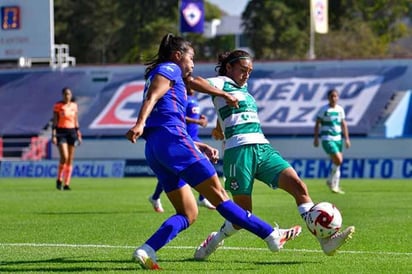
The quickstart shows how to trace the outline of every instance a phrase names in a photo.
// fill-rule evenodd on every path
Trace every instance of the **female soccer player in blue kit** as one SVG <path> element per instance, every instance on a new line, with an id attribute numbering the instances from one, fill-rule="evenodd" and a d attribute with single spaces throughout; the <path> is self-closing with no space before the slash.
<path id="1" fill-rule="evenodd" d="M 196 200 L 190 187 L 194 188 L 203 195 L 215 206 L 217 211 L 227 220 L 253 233 L 265 241 L 271 251 L 279 251 L 288 240 L 293 239 L 296 235 L 285 229 L 274 228 L 251 213 L 243 209 L 234 203 L 223 188 L 211 161 L 217 161 L 218 151 L 208 145 L 193 141 L 187 132 L 185 122 L 185 111 L 187 100 L 185 86 L 183 79 L 192 73 L 194 66 L 194 51 L 190 43 L 182 38 L 168 34 L 162 39 L 158 52 L 157 59 L 148 64 L 145 74 L 146 83 L 144 93 L 144 99 L 135 124 L 126 134 L 126 138 L 134 144 L 139 136 L 146 140 L 145 150 L 146 160 L 154 172 L 175 209 L 176 213 L 168 218 L 146 242 L 135 250 L 133 257 L 144 269 L 159 269 L 156 256 L 157 251 L 177 236 L 177 234 L 186 229 L 196 220 L 198 213 Z M 196 78 L 192 80 L 190 84 L 193 89 L 224 98 L 231 107 L 237 106 L 237 100 L 230 94 L 217 89 L 210 86 L 205 79 Z"/>
<path id="2" fill-rule="evenodd" d="M 199 130 L 199 126 L 206 127 L 208 123 L 207 117 L 201 114 L 198 100 L 194 94 L 194 90 L 187 85 L 186 84 L 188 80 L 184 79 L 186 87 L 187 95 L 187 100 L 186 115 L 185 119 L 186 121 L 187 131 L 191 137 L 195 141 L 200 142 L 200 139 L 198 135 Z M 161 201 L 160 196 L 163 191 L 162 185 L 158 182 L 152 195 L 149 196 L 148 201 L 152 204 L 154 211 L 159 213 L 163 213 L 164 211 Z M 198 206 L 202 206 L 212 210 L 216 208 L 205 198 L 200 194 L 197 201 Z"/>

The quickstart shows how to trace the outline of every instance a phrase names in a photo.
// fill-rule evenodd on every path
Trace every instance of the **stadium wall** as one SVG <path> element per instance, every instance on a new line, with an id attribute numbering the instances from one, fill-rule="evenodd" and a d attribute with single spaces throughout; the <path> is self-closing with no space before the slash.
<path id="1" fill-rule="evenodd" d="M 407 179 L 412 177 L 412 138 L 366 138 L 374 128 L 386 106 L 396 92 L 411 90 L 412 59 L 392 60 L 356 60 L 334 61 L 292 62 L 256 62 L 251 87 L 262 106 L 269 110 L 276 109 L 276 104 L 281 103 L 282 112 L 268 116 L 264 129 L 266 134 L 273 134 L 270 141 L 304 178 L 325 178 L 330 164 L 322 150 L 313 148 L 310 136 L 313 132 L 313 120 L 301 114 L 321 101 L 315 95 L 318 91 L 309 87 L 329 87 L 333 84 L 339 83 L 348 88 L 341 98 L 342 102 L 348 101 L 348 107 L 356 119 L 362 116 L 364 119 L 350 126 L 353 147 L 345 152 L 345 161 L 342 167 L 342 178 L 403 178 Z M 30 134 L 40 134 L 51 117 L 51 105 L 61 98 L 60 90 L 62 86 L 71 86 L 79 99 L 82 131 L 86 137 L 83 144 L 78 148 L 73 177 L 109 177 L 154 176 L 144 159 L 144 143 L 130 144 L 123 137 L 125 132 L 135 120 L 135 114 L 123 108 L 131 102 L 135 111 L 140 102 L 134 95 L 142 93 L 144 66 L 118 66 L 78 67 L 56 71 L 48 68 L 8 70 L 0 70 L 0 102 L 6 102 L 0 110 L 0 136 Z M 54 146 L 50 146 L 50 156 L 48 160 L 34 162 L 24 161 L 4 161 L 0 163 L 0 177 L 37 177 L 54 178 L 57 170 L 57 152 Z M 400 135 L 404 137 L 412 137 L 412 97 L 409 92 L 386 125 L 391 136 Z M 214 76 L 214 64 L 201 64 L 196 66 L 195 73 L 204 77 Z M 293 119 L 280 123 L 283 114 L 295 111 L 298 106 L 301 112 L 296 112 Z M 210 135 L 210 128 L 205 128 L 203 140 L 219 148 L 221 144 L 205 137 Z M 364 115 L 360 115 L 355 106 L 363 107 Z M 300 88 L 287 89 L 297 83 Z M 26 104 L 21 104 L 21 98 L 27 98 Z M 221 173 L 221 163 L 216 168 Z M 299 126 L 303 119 L 305 124 Z M 124 97 L 116 97 L 117 93 Z M 214 126 L 211 118 L 210 126 Z"/>
<path id="2" fill-rule="evenodd" d="M 399 138 L 395 139 L 369 138 L 352 138 L 352 147 L 344 152 L 345 158 L 341 170 L 341 178 L 365 179 L 369 178 L 390 179 L 412 179 L 412 139 Z M 98 178 L 155 176 L 144 159 L 144 141 L 139 141 L 135 144 L 131 144 L 125 139 L 87 140 L 78 148 L 72 177 Z M 313 148 L 313 138 L 271 138 L 270 141 L 292 165 L 302 178 L 326 178 L 330 167 L 330 162 L 321 148 Z M 41 161 L 2 161 L 0 167 L 0 177 L 36 177 L 55 178 L 58 164 L 58 153 L 53 145 L 51 151 L 52 159 Z M 211 139 L 204 139 L 205 142 L 221 150 L 222 142 Z M 222 175 L 222 164 L 220 161 L 216 166 L 218 173 Z"/>

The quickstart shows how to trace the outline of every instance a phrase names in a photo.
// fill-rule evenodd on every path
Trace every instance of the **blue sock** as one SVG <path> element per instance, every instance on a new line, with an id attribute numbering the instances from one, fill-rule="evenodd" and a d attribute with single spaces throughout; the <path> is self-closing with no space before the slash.
<path id="1" fill-rule="evenodd" d="M 204 199 L 204 196 L 200 194 L 199 195 L 198 200 L 201 201 L 205 200 Z"/>
<path id="2" fill-rule="evenodd" d="M 158 182 L 156 186 L 155 191 L 152 196 L 152 199 L 155 200 L 159 199 L 161 194 L 163 190 L 163 189 L 162 185 Z"/>
<path id="3" fill-rule="evenodd" d="M 179 232 L 184 230 L 189 227 L 189 223 L 188 219 L 184 216 L 179 214 L 177 214 L 168 218 L 161 226 L 145 243 L 150 246 L 156 251 L 163 247 L 165 245 L 177 236 Z"/>
<path id="4" fill-rule="evenodd" d="M 216 209 L 224 218 L 233 223 L 253 233 L 259 237 L 264 239 L 274 230 L 273 227 L 268 224 L 257 217 L 253 215 L 250 212 L 243 209 L 232 201 L 228 200 L 218 205 Z"/>

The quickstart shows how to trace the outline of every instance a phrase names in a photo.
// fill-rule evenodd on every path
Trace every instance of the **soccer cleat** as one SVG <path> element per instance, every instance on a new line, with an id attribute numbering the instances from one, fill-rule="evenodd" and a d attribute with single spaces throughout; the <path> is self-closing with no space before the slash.
<path id="1" fill-rule="evenodd" d="M 151 197 L 150 195 L 148 199 L 149 201 L 152 205 L 155 212 L 162 213 L 164 212 L 164 210 L 161 203 L 160 198 L 158 199 L 152 199 L 152 195 Z"/>
<path id="2" fill-rule="evenodd" d="M 326 182 L 327 187 L 328 186 L 332 193 L 339 194 L 345 194 L 345 192 L 339 188 L 340 187 L 335 184 L 337 183 L 333 183 L 329 178 Z"/>
<path id="3" fill-rule="evenodd" d="M 277 252 L 281 250 L 287 241 L 292 240 L 298 236 L 299 236 L 302 230 L 301 226 L 297 225 L 288 229 L 281 229 L 277 227 L 274 228 L 274 230 L 265 240 L 267 244 L 269 249 L 274 252 Z"/>
<path id="4" fill-rule="evenodd" d="M 159 270 L 161 269 L 157 263 L 156 259 L 156 255 L 152 252 L 150 252 L 146 251 L 143 247 L 138 247 L 135 251 L 133 255 L 134 260 L 139 263 L 140 266 L 144 269 L 155 270 Z M 149 253 L 152 253 L 150 257 Z"/>
<path id="5" fill-rule="evenodd" d="M 202 200 L 198 200 L 197 202 L 198 206 L 200 206 L 213 210 L 216 208 L 205 198 Z"/>
<path id="6" fill-rule="evenodd" d="M 62 190 L 62 181 L 58 179 L 57 181 L 56 179 L 56 189 L 58 190 Z"/>
<path id="7" fill-rule="evenodd" d="M 218 241 L 215 236 L 218 232 L 213 232 L 209 234 L 209 235 L 196 250 L 194 256 L 195 260 L 204 260 L 208 258 L 218 247 L 223 246 L 224 242 L 223 240 L 219 242 Z"/>
<path id="8" fill-rule="evenodd" d="M 349 239 L 352 238 L 352 234 L 356 231 L 354 226 L 350 226 L 344 230 L 340 232 L 335 233 L 335 234 L 327 238 L 318 238 L 318 239 L 323 250 L 325 254 L 329 256 L 333 256 L 338 249 Z"/>
<path id="9" fill-rule="evenodd" d="M 332 193 L 339 194 L 345 194 L 345 192 L 338 187 L 334 187 L 336 188 L 331 188 Z"/>
<path id="10" fill-rule="evenodd" d="M 72 189 L 68 186 L 70 185 L 64 185 L 63 190 L 68 191 Z"/>

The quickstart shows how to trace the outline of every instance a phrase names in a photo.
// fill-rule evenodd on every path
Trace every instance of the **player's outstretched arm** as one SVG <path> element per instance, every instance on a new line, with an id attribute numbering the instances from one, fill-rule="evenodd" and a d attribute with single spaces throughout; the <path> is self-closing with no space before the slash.
<path id="1" fill-rule="evenodd" d="M 237 108 L 239 107 L 238 100 L 238 99 L 229 93 L 223 91 L 211 85 L 210 84 L 207 80 L 199 76 L 195 77 L 191 77 L 187 79 L 188 84 L 193 90 L 215 96 L 218 96 L 224 98 L 229 106 L 231 106 Z"/>

